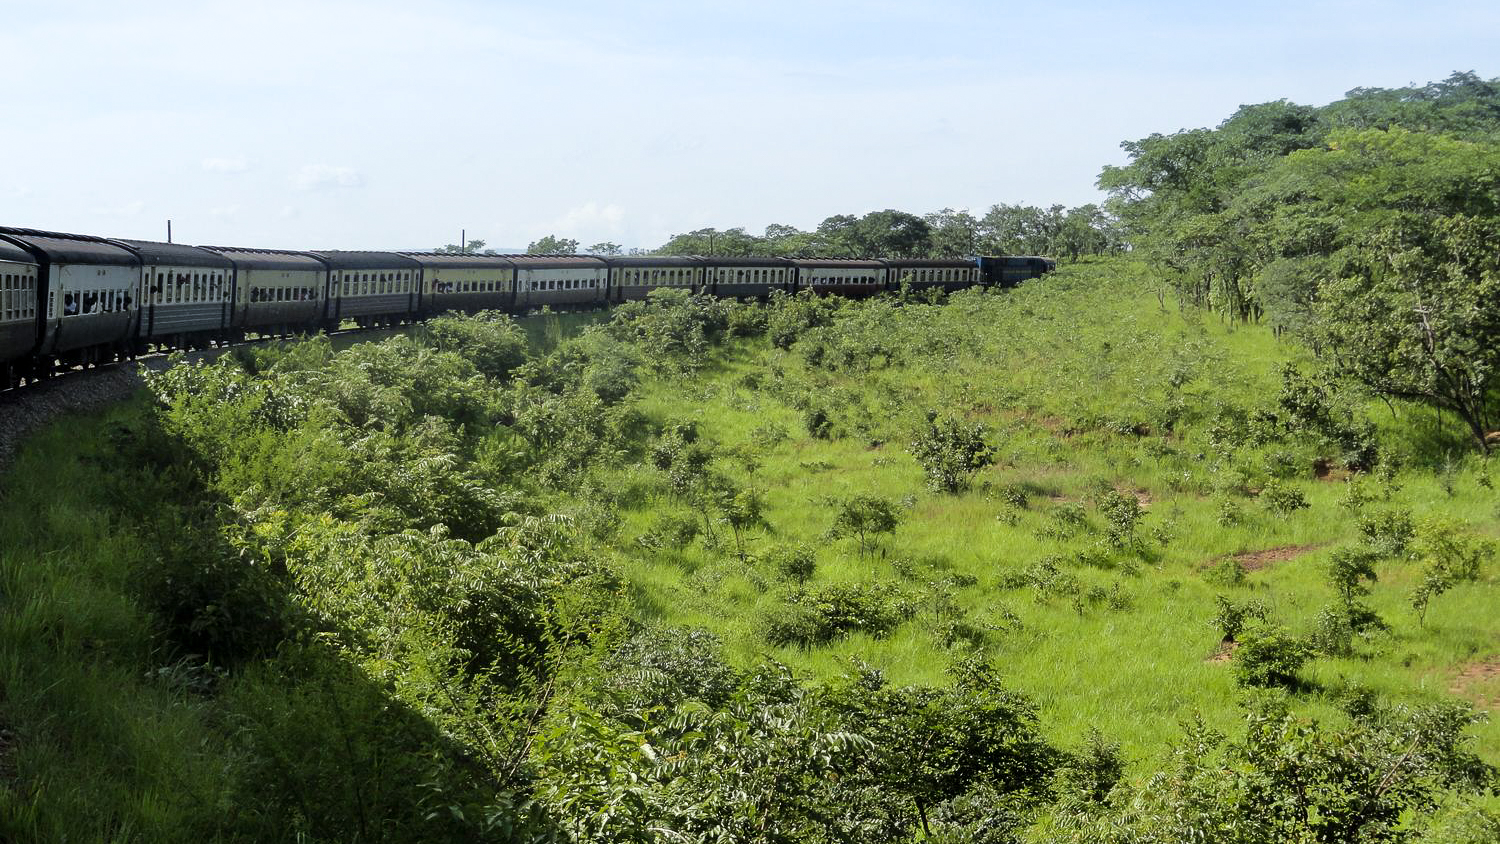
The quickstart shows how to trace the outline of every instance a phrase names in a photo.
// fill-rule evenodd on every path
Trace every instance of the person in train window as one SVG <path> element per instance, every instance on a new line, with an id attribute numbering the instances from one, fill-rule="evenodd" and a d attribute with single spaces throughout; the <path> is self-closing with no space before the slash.
<path id="1" fill-rule="evenodd" d="M 127 293 L 121 300 L 121 310 L 126 311 L 130 310 L 133 300 Z"/>
<path id="2" fill-rule="evenodd" d="M 97 314 L 102 312 L 102 307 L 98 295 L 90 295 L 85 301 L 87 313 L 92 314 Z"/>
<path id="3" fill-rule="evenodd" d="M 64 315 L 76 315 L 79 311 L 79 307 L 78 302 L 73 293 L 67 293 L 65 296 L 64 307 L 63 311 Z"/>

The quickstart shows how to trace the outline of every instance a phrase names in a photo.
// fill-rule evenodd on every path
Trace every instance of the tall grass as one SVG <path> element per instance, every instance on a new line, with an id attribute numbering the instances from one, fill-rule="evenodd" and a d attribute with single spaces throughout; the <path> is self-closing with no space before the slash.
<path id="1" fill-rule="evenodd" d="M 1212 661 L 1221 635 L 1212 625 L 1216 594 L 1267 601 L 1277 621 L 1305 633 L 1334 596 L 1323 574 L 1330 550 L 1357 537 L 1355 514 L 1341 506 L 1347 481 L 1314 478 L 1315 448 L 1302 441 L 1219 449 L 1206 435 L 1219 406 L 1274 406 L 1284 362 L 1308 364 L 1306 352 L 1263 329 L 1157 303 L 1142 268 L 1124 261 L 1079 265 L 1005 295 L 958 297 L 944 308 L 901 308 L 880 329 L 904 349 L 895 367 L 832 373 L 799 355 L 750 342 L 728 347 L 701 375 L 648 383 L 641 407 L 653 420 L 692 419 L 719 444 L 722 469 L 765 495 L 767 528 L 750 543 L 757 553 L 791 542 L 816 547 L 818 567 L 809 589 L 842 580 L 895 582 L 919 603 L 946 592 L 1014 686 L 1041 702 L 1044 724 L 1066 745 L 1095 728 L 1114 738 L 1148 771 L 1187 718 L 1197 715 L 1227 733 L 1237 730 L 1239 693 L 1227 662 Z M 726 636 L 731 654 L 746 665 L 770 657 L 817 676 L 837 675 L 861 659 L 903 683 L 944 683 L 946 667 L 960 654 L 935 637 L 933 614 L 921 609 L 890 636 L 854 635 L 817 648 L 770 647 L 759 633 L 764 619 L 783 611 L 787 584 L 700 546 L 644 552 L 629 541 L 650 529 L 664 509 L 687 508 L 659 494 L 638 499 L 623 514 L 621 547 L 642 615 L 662 623 L 708 627 Z M 1368 687 L 1398 701 L 1446 698 L 1452 679 L 1466 662 L 1500 655 L 1500 617 L 1485 609 L 1497 600 L 1496 571 L 1441 597 L 1441 612 L 1420 629 L 1407 600 L 1419 565 L 1399 559 L 1385 563 L 1369 602 L 1390 627 L 1357 643 L 1355 656 L 1316 659 L 1306 672 L 1311 688 L 1296 704 L 1310 714 L 1330 714 L 1352 687 Z M 1489 468 L 1475 457 L 1448 464 L 1446 476 L 1433 470 L 1433 442 L 1448 442 L 1424 409 L 1360 401 L 1360 412 L 1377 420 L 1388 458 L 1405 467 L 1388 482 L 1365 476 L 1356 481 L 1389 497 L 1369 506 L 1456 517 L 1491 535 L 1500 533 L 1495 495 L 1479 481 Z M 999 458 L 960 495 L 933 495 L 904 445 L 928 408 L 987 424 Z M 831 500 L 858 492 L 904 502 L 905 520 L 872 561 L 858 555 L 851 540 L 826 540 Z M 1101 486 L 1124 490 L 1146 502 L 1137 552 L 1086 556 L 1102 543 L 1102 517 L 1088 501 Z M 1307 549 L 1252 573 L 1241 587 L 1211 583 L 1207 570 L 1227 555 L 1293 546 Z M 1052 555 L 1086 600 L 1006 587 L 1006 578 Z M 801 411 L 786 401 L 798 388 L 839 405 L 835 414 L 853 430 L 831 441 L 808 435 Z M 1310 507 L 1283 516 L 1254 497 L 1281 461 L 1296 468 L 1284 483 L 1303 493 Z M 1476 731 L 1482 756 L 1500 762 L 1500 725 L 1491 722 Z M 1058 510 L 1082 507 L 1088 524 L 1070 537 L 1056 532 Z M 754 433 L 778 426 L 790 434 L 772 447 L 757 444 Z M 1013 488 L 1026 491 L 1024 509 L 1006 501 Z M 1240 517 L 1225 525 L 1226 508 Z"/>

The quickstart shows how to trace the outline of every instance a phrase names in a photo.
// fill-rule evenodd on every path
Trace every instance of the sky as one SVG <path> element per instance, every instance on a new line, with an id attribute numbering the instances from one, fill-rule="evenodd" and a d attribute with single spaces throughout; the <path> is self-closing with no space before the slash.
<path id="1" fill-rule="evenodd" d="M 1295 2 L 979 2 L 975 0 L 678 0 L 513 2 L 470 0 L 256 0 L 177 2 L 162 0 L 0 0 L 0 63 L 8 131 L 0 132 L 0 224 L 132 238 L 165 239 L 168 218 L 177 242 L 296 249 L 429 249 L 469 236 L 501 248 L 521 248 L 546 234 L 647 249 L 694 228 L 741 226 L 756 234 L 772 223 L 811 229 L 827 216 L 892 208 L 921 214 L 952 207 L 980 214 L 995 203 L 1074 206 L 1104 199 L 1094 184 L 1103 165 L 1125 163 L 1120 141 L 1219 123 L 1241 105 L 1281 99 L 1320 106 L 1356 87 L 1394 87 L 1440 80 L 1457 70 L 1500 77 L 1500 2 L 1318 0 Z"/>

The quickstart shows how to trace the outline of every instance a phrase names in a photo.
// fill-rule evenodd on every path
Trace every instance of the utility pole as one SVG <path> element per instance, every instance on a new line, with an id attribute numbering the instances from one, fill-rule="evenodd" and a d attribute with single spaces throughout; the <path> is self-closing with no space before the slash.
<path id="1" fill-rule="evenodd" d="M 466 229 L 461 229 L 461 235 L 459 245 L 461 254 L 467 254 L 467 250 Z"/>
<path id="2" fill-rule="evenodd" d="M 167 221 L 167 241 L 169 244 L 173 242 L 172 233 L 172 222 L 169 218 Z"/>

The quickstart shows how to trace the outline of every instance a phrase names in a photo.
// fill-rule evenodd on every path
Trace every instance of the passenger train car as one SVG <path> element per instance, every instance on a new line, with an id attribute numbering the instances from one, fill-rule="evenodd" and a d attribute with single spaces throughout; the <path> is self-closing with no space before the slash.
<path id="1" fill-rule="evenodd" d="M 1007 287 L 1052 270 L 1051 260 L 1037 257 L 982 257 L 970 260 L 880 260 L 697 256 L 487 255 L 332 250 L 303 252 L 218 246 L 195 246 L 0 227 L 0 388 L 47 376 L 60 369 L 127 358 L 149 350 L 191 349 L 258 336 L 281 336 L 353 325 L 364 327 L 408 323 L 437 313 L 494 310 L 521 313 L 542 308 L 581 309 L 646 298 L 653 290 L 675 289 L 727 298 L 763 298 L 777 291 L 860 297 L 903 288 L 953 290 L 976 285 Z"/>

